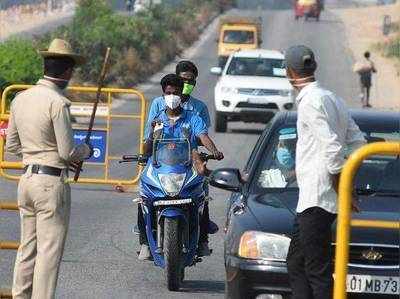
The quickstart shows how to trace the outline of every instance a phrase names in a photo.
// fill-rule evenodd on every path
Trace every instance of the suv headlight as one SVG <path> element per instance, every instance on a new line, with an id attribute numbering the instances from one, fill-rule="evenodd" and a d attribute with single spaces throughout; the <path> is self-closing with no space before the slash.
<path id="1" fill-rule="evenodd" d="M 238 91 L 237 89 L 232 87 L 222 86 L 220 89 L 221 93 L 237 93 Z"/>
<path id="2" fill-rule="evenodd" d="M 291 96 L 292 92 L 291 90 L 280 90 L 280 96 L 284 97 L 288 97 Z"/>
<path id="3" fill-rule="evenodd" d="M 183 185 L 185 180 L 186 174 L 176 174 L 170 173 L 172 174 L 159 174 L 158 176 L 161 185 L 164 190 L 169 196 L 173 197 L 178 195 Z"/>
<path id="4" fill-rule="evenodd" d="M 261 259 L 275 261 L 286 261 L 286 259 L 290 243 L 290 238 L 286 237 L 286 236 L 256 231 L 246 231 L 242 236 L 240 241 L 239 250 L 239 256 L 244 258 L 253 259 Z"/>

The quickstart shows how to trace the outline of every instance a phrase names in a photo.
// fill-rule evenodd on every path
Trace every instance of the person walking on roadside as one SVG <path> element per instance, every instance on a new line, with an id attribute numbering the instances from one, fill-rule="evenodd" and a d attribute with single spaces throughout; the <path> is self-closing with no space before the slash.
<path id="1" fill-rule="evenodd" d="M 18 205 L 20 213 L 21 233 L 21 240 L 16 259 L 14 273 L 12 293 L 14 299 L 51 299 L 55 297 L 59 268 L 69 223 L 70 207 L 70 187 L 67 182 L 68 170 L 76 167 L 77 163 L 89 158 L 93 152 L 90 145 L 82 144 L 74 147 L 73 133 L 71 124 L 69 107 L 71 103 L 65 96 L 63 92 L 70 80 L 75 66 L 84 62 L 84 58 L 73 52 L 70 45 L 64 40 L 56 39 L 51 42 L 49 49 L 40 52 L 44 59 L 44 77 L 31 88 L 18 94 L 11 104 L 9 125 L 6 142 L 6 151 L 21 157 L 25 167 L 18 186 Z"/>
<path id="2" fill-rule="evenodd" d="M 135 2 L 134 0 L 126 0 L 126 9 L 129 13 L 133 11 L 134 10 L 134 6 Z"/>
<path id="3" fill-rule="evenodd" d="M 359 62 L 354 65 L 354 71 L 358 74 L 360 78 L 360 82 L 361 92 L 360 96 L 362 103 L 363 108 L 370 108 L 372 107 L 369 102 L 370 98 L 370 91 L 372 84 L 372 74 L 377 72 L 377 71 L 373 62 L 370 58 L 370 51 L 369 53 L 368 51 L 364 53 L 364 58 L 362 62 Z"/>
<path id="4" fill-rule="evenodd" d="M 296 101 L 298 106 L 296 158 L 296 173 L 299 189 L 299 196 L 292 237 L 287 257 L 287 264 L 290 283 L 293 294 L 293 299 L 327 299 L 332 298 L 333 287 L 332 246 L 331 248 L 332 237 L 331 226 L 336 218 L 337 210 L 337 196 L 339 176 L 345 161 L 344 151 L 346 147 L 355 148 L 363 145 L 365 141 L 362 133 L 351 117 L 342 99 L 338 98 L 335 94 L 321 87 L 314 77 L 317 66 L 313 51 L 304 45 L 290 47 L 285 54 L 287 76 L 292 85 L 299 91 Z M 358 210 L 355 199 L 353 205 L 354 210 Z"/>

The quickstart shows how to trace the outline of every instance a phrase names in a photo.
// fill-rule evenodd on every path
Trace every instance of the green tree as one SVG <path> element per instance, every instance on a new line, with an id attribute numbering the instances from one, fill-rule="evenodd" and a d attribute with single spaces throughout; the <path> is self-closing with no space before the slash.
<path id="1" fill-rule="evenodd" d="M 13 84 L 34 84 L 42 75 L 42 60 L 31 40 L 17 39 L 10 39 L 0 45 L 0 89 L 3 89 L 6 85 Z"/>

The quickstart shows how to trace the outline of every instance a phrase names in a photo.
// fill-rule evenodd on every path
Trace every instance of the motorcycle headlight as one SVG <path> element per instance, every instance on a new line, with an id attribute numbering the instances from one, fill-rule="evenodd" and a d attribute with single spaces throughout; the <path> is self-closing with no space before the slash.
<path id="1" fill-rule="evenodd" d="M 222 94 L 223 93 L 237 93 L 237 89 L 232 87 L 230 87 L 222 86 L 220 90 Z"/>
<path id="2" fill-rule="evenodd" d="M 186 174 L 176 174 L 170 173 L 172 174 L 159 174 L 158 176 L 162 187 L 167 194 L 172 197 L 178 195 L 183 185 L 185 180 Z"/>
<path id="3" fill-rule="evenodd" d="M 244 258 L 253 259 L 260 259 L 274 261 L 286 261 L 286 259 L 290 243 L 290 238 L 286 237 L 286 236 L 256 231 L 246 231 L 242 236 L 240 241 L 239 250 L 239 256 Z"/>

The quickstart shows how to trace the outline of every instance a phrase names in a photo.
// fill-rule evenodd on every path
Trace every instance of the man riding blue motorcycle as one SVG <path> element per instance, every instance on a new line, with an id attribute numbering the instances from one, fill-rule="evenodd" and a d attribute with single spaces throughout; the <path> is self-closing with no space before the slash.
<path id="1" fill-rule="evenodd" d="M 182 108 L 182 92 L 184 88 L 184 80 L 175 74 L 168 74 L 161 81 L 161 85 L 164 93 L 163 98 L 165 102 L 165 108 L 155 115 L 151 121 L 151 126 L 146 134 L 145 149 L 144 156 L 152 157 L 148 161 L 144 173 L 153 165 L 161 165 L 166 169 L 182 164 L 187 165 L 191 164 L 190 168 L 199 169 L 192 174 L 198 176 L 203 188 L 205 184 L 201 171 L 202 166 L 197 149 L 199 142 L 209 150 L 215 159 L 219 160 L 223 159 L 223 154 L 218 150 L 213 142 L 208 135 L 208 130 L 207 126 L 199 115 L 194 111 L 187 110 Z M 146 223 L 143 211 L 143 205 L 139 205 L 138 212 L 138 224 L 140 235 L 139 239 L 141 246 L 139 259 L 149 259 L 154 256 L 146 233 Z M 146 187 L 144 174 L 142 176 L 141 185 L 142 197 L 146 196 L 143 191 Z M 207 227 L 200 226 L 200 236 L 206 234 Z M 204 191 L 202 189 L 201 196 L 202 207 L 204 205 Z M 168 180 L 164 174 L 159 174 L 159 178 L 164 178 Z"/>
<path id="2" fill-rule="evenodd" d="M 175 73 L 184 80 L 184 85 L 181 98 L 181 104 L 182 108 L 198 115 L 203 120 L 206 125 L 207 129 L 210 128 L 211 124 L 210 117 L 207 105 L 203 100 L 196 98 L 192 95 L 194 89 L 195 89 L 197 77 L 200 75 L 197 67 L 192 61 L 182 60 L 176 66 Z M 211 249 L 209 248 L 208 235 L 218 232 L 218 227 L 214 222 L 210 220 L 209 209 L 209 203 L 206 201 L 200 225 L 203 229 L 199 240 L 199 246 L 198 251 L 201 256 L 207 256 L 211 254 Z M 147 139 L 150 135 L 150 131 L 152 127 L 152 122 L 162 111 L 166 109 L 166 104 L 164 96 L 161 96 L 154 99 L 153 100 L 150 107 L 145 130 L 145 138 Z M 205 185 L 205 190 L 208 197 L 208 184 Z M 139 259 L 143 259 L 143 256 L 139 254 Z M 198 142 L 200 146 L 202 142 Z"/>

